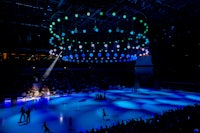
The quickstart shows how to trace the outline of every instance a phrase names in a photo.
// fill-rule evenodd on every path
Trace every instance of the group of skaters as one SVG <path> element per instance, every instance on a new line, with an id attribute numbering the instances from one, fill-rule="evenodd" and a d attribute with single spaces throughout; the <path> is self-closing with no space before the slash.
<path id="1" fill-rule="evenodd" d="M 23 123 L 25 125 L 29 123 L 30 123 L 30 117 L 31 109 L 29 108 L 25 109 L 24 107 L 21 107 L 20 112 L 21 113 L 20 118 L 18 123 Z M 46 121 L 44 121 L 42 127 L 44 129 L 44 133 L 51 133 L 51 132 L 48 126 L 47 125 Z M 67 130 L 72 131 L 73 130 L 72 125 L 72 118 L 70 115 L 69 120 L 69 128 L 68 126 L 69 129 Z"/>
<path id="2" fill-rule="evenodd" d="M 105 100 L 106 99 L 105 92 L 103 96 L 101 93 L 98 93 L 94 96 L 96 96 L 95 99 L 96 100 Z"/>
<path id="3" fill-rule="evenodd" d="M 26 109 L 26 111 L 24 107 L 21 107 L 20 112 L 21 113 L 19 123 L 23 123 L 26 124 L 30 123 L 30 117 L 31 109 L 29 108 Z"/>

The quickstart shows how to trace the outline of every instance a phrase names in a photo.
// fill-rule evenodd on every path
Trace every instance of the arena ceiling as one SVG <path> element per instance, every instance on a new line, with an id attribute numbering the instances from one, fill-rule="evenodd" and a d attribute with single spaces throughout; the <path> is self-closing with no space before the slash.
<path id="1" fill-rule="evenodd" d="M 108 0 L 95 0 L 97 1 L 87 0 L 82 1 L 78 0 L 2 0 L 1 15 L 1 22 L 7 22 L 15 24 L 19 24 L 27 26 L 42 26 L 43 28 L 48 27 L 53 15 L 57 15 L 58 16 L 63 14 L 68 15 L 74 15 L 75 13 L 82 14 L 89 12 L 92 14 L 86 19 L 78 21 L 84 24 L 90 22 L 89 20 L 106 21 L 107 25 L 114 23 L 110 19 L 112 12 L 116 12 L 118 16 L 125 14 L 129 15 L 138 14 L 142 15 L 147 18 L 149 22 L 164 21 L 171 22 L 178 17 L 183 18 L 191 19 L 193 17 L 198 17 L 200 14 L 200 10 L 199 6 L 200 4 L 199 0 Z M 108 17 L 100 20 L 98 15 L 102 10 Z"/>
<path id="2" fill-rule="evenodd" d="M 82 1 L 78 0 L 2 0 L 0 13 L 1 17 L 0 20 L 3 37 L 2 35 L 1 40 L 6 40 L 11 43 L 9 36 L 18 34 L 15 40 L 22 40 L 18 43 L 28 42 L 33 39 L 37 41 L 39 37 L 48 41 L 49 35 L 45 33 L 49 33 L 49 25 L 55 20 L 60 17 L 67 16 L 71 19 L 76 14 L 80 15 L 78 20 L 70 19 L 67 28 L 71 27 L 70 23 L 78 26 L 79 27 L 90 27 L 97 23 L 99 29 L 106 30 L 113 26 L 117 24 L 125 26 L 130 25 L 128 22 L 129 17 L 135 16 L 138 17 L 146 22 L 152 30 L 152 35 L 150 31 L 151 38 L 156 31 L 153 31 L 153 29 L 157 30 L 157 29 L 165 27 L 177 26 L 180 25 L 185 28 L 186 27 L 191 30 L 199 31 L 199 27 L 200 5 L 200 0 L 94 0 L 86 0 Z M 126 22 L 121 19 L 125 13 L 127 18 Z M 114 20 L 112 13 L 115 12 L 118 18 Z M 38 46 L 39 47 L 46 47 L 47 41 L 41 43 L 44 46 Z M 99 15 L 103 11 L 103 18 Z M 31 31 L 32 32 L 25 32 L 24 29 Z M 38 47 L 35 43 L 32 47 Z M 87 15 L 88 11 L 90 13 L 88 17 Z M 45 35 L 42 35 L 44 31 Z M 27 40 L 23 40 L 24 37 Z"/>
<path id="3" fill-rule="evenodd" d="M 139 20 L 143 20 L 143 23 L 147 23 L 149 29 L 148 33 L 145 33 L 148 37 L 151 43 L 155 43 L 154 41 L 159 40 L 163 43 L 161 38 L 167 34 L 171 37 L 170 32 L 174 28 L 183 35 L 177 36 L 179 40 L 183 38 L 189 34 L 193 34 L 194 38 L 189 38 L 197 41 L 193 42 L 197 44 L 199 36 L 195 33 L 200 31 L 199 21 L 200 11 L 200 0 L 108 0 L 62 0 L 2 0 L 0 4 L 1 6 L 0 10 L 1 40 L 7 43 L 2 43 L 1 48 L 24 48 L 28 47 L 31 48 L 48 49 L 52 46 L 49 45 L 49 38 L 52 36 L 49 29 L 53 21 L 57 22 L 59 18 L 63 19 L 66 15 L 69 19 L 61 26 L 57 26 L 61 28 L 57 31 L 61 34 L 73 29 L 75 31 L 77 27 L 79 32 L 83 32 L 87 29 L 87 35 L 81 34 L 82 40 L 99 39 L 99 36 L 91 35 L 94 32 L 88 32 L 92 28 L 96 26 L 102 31 L 100 41 L 108 37 L 108 29 L 116 28 L 118 26 L 128 30 L 130 28 L 138 28 L 138 26 L 131 22 L 134 16 L 136 17 L 139 24 Z M 116 34 L 110 37 L 113 38 L 122 38 L 125 36 Z M 99 14 L 103 13 L 103 15 Z M 144 28 L 142 32 L 144 32 Z"/>
<path id="4" fill-rule="evenodd" d="M 50 49 L 49 39 L 52 35 L 49 29 L 54 21 L 57 23 L 59 17 L 63 19 L 66 15 L 69 18 L 66 23 L 66 25 L 62 23 L 58 32 L 62 34 L 65 31 L 74 29 L 74 33 L 77 25 L 78 32 L 87 29 L 87 31 L 96 25 L 97 25 L 98 29 L 102 30 L 101 35 L 108 37 L 106 33 L 108 29 L 116 28 L 118 26 L 128 31 L 130 25 L 135 26 L 132 20 L 134 16 L 137 17 L 137 24 L 142 18 L 143 24 L 147 23 L 149 30 L 145 35 L 150 39 L 151 51 L 153 55 L 153 64 L 165 66 L 169 66 L 169 65 L 181 67 L 186 65 L 193 64 L 194 68 L 199 70 L 199 60 L 195 60 L 193 59 L 199 57 L 200 41 L 198 32 L 200 31 L 200 19 L 199 21 L 200 13 L 200 0 L 0 0 L 0 31 L 1 35 L 0 38 L 2 42 L 0 46 L 0 50 L 9 50 L 13 48 L 19 48 L 44 49 Z M 95 37 L 88 33 L 90 39 Z M 111 36 L 114 38 L 122 37 L 120 36 Z M 87 40 L 87 37 L 83 38 Z M 103 13 L 103 15 L 99 14 Z"/>

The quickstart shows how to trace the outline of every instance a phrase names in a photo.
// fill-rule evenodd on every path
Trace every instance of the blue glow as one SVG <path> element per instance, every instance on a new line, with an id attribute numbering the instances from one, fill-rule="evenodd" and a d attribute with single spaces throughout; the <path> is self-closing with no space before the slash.
<path id="1" fill-rule="evenodd" d="M 76 33 L 72 30 L 71 33 L 72 34 Z"/>
<path id="2" fill-rule="evenodd" d="M 136 33 L 134 31 L 130 31 L 130 34 L 133 35 Z"/>
<path id="3" fill-rule="evenodd" d="M 132 102 L 126 101 L 115 101 L 113 104 L 119 107 L 127 109 L 139 109 L 139 106 L 136 104 Z"/>
<path id="4" fill-rule="evenodd" d="M 106 56 L 109 57 L 111 55 L 108 53 L 106 53 Z"/>
<path id="5" fill-rule="evenodd" d="M 181 106 L 186 106 L 192 103 L 189 102 L 187 101 L 174 101 L 174 99 L 170 100 L 171 99 L 155 99 L 156 101 L 162 103 L 163 104 L 167 104 Z"/>
<path id="6" fill-rule="evenodd" d="M 133 55 L 131 55 L 131 60 L 137 60 L 137 57 Z"/>
<path id="7" fill-rule="evenodd" d="M 83 59 L 85 56 L 85 54 L 82 54 Z"/>
<path id="8" fill-rule="evenodd" d="M 65 36 L 65 33 L 62 32 L 61 36 Z"/>
<path id="9" fill-rule="evenodd" d="M 93 53 L 90 53 L 89 56 L 92 57 L 93 57 Z"/>
<path id="10" fill-rule="evenodd" d="M 130 58 L 130 54 L 128 54 L 127 53 L 126 58 Z"/>
<path id="11" fill-rule="evenodd" d="M 185 97 L 188 99 L 195 100 L 196 101 L 200 101 L 200 97 L 196 95 L 186 95 Z"/>
<path id="12" fill-rule="evenodd" d="M 78 58 L 78 54 L 75 54 L 75 58 Z"/>
<path id="13" fill-rule="evenodd" d="M 110 29 L 107 31 L 110 33 L 113 31 Z"/>
<path id="14" fill-rule="evenodd" d="M 87 32 L 86 29 L 83 29 L 83 33 L 86 33 Z"/>
<path id="15" fill-rule="evenodd" d="M 98 53 L 98 57 L 101 57 L 103 55 L 100 53 Z"/>
<path id="16" fill-rule="evenodd" d="M 73 56 L 73 55 L 69 55 L 69 56 L 72 60 Z"/>

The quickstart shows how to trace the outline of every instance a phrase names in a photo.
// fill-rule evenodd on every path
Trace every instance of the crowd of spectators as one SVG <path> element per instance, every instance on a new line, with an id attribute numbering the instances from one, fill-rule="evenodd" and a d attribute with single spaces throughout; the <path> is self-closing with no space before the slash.
<path id="1" fill-rule="evenodd" d="M 200 118 L 200 106 L 199 104 L 195 104 L 193 105 L 189 105 L 183 108 L 178 108 L 173 110 L 169 110 L 164 112 L 161 114 L 157 114 L 152 118 L 145 119 L 141 118 L 137 119 L 133 119 L 126 121 L 122 120 L 122 121 L 117 123 L 110 126 L 107 125 L 104 127 L 101 126 L 98 130 L 93 128 L 89 131 L 88 129 L 85 133 L 199 133 L 200 131 L 200 126 L 199 122 Z"/>

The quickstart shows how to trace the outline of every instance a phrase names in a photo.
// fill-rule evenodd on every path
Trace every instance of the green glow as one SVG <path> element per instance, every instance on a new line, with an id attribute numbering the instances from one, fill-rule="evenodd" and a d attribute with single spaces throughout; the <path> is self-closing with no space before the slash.
<path id="1" fill-rule="evenodd" d="M 113 11 L 112 16 L 116 16 L 116 12 L 114 12 Z"/>
<path id="2" fill-rule="evenodd" d="M 126 15 L 123 15 L 123 18 L 126 19 Z"/>
<path id="3" fill-rule="evenodd" d="M 90 12 L 87 12 L 87 16 L 90 16 Z"/>
<path id="4" fill-rule="evenodd" d="M 78 14 L 75 14 L 75 17 L 78 18 Z"/>
<path id="5" fill-rule="evenodd" d="M 59 18 L 58 17 L 57 22 L 60 22 L 62 20 Z"/>
<path id="6" fill-rule="evenodd" d="M 100 12 L 100 16 L 103 16 L 103 12 Z"/>
<path id="7" fill-rule="evenodd" d="M 68 16 L 65 16 L 65 20 L 68 20 Z"/>

